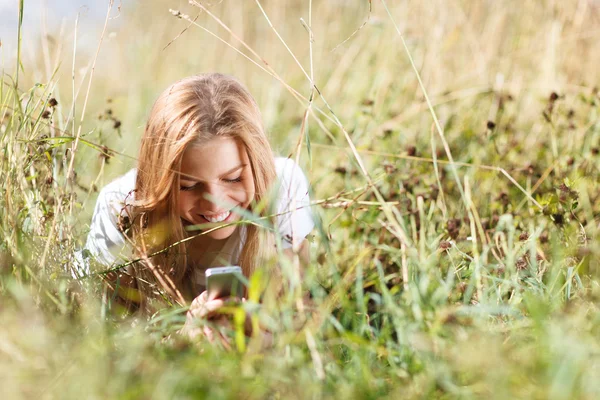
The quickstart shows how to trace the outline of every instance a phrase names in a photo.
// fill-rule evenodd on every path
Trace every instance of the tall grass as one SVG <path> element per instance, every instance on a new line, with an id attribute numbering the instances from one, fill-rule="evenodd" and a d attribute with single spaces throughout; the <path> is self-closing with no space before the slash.
<path id="1" fill-rule="evenodd" d="M 0 93 L 0 172 L 4 190 L 0 199 L 0 394 L 5 398 L 159 398 L 186 397 L 253 398 L 393 397 L 398 398 L 463 397 L 587 399 L 599 397 L 599 257 L 600 200 L 599 47 L 594 35 L 600 13 L 595 1 L 512 1 L 354 2 L 268 1 L 189 4 L 152 0 L 136 5 L 107 3 L 106 29 L 99 29 L 94 47 L 80 47 L 77 34 L 85 20 L 82 15 L 62 37 L 50 31 L 38 41 L 39 52 L 31 59 L 17 53 L 15 65 L 4 65 Z M 99 277 L 73 280 L 71 254 L 82 246 L 98 189 L 133 166 L 149 105 L 165 86 L 183 76 L 210 70 L 231 73 L 244 81 L 258 100 L 276 151 L 299 158 L 311 182 L 319 226 L 311 237 L 312 262 L 302 285 L 313 294 L 315 310 L 302 310 L 292 290 L 278 304 L 248 305 L 248 310 L 274 333 L 271 346 L 230 333 L 234 350 L 189 341 L 177 335 L 186 310 L 167 309 L 148 320 L 115 316 L 107 309 Z"/>

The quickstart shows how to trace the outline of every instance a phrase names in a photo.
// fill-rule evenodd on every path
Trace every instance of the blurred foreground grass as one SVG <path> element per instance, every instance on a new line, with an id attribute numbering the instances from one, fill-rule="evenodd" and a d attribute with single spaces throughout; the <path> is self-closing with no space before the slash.
<path id="1" fill-rule="evenodd" d="M 592 0 L 554 1 L 389 1 L 391 19 L 383 2 L 316 1 L 309 14 L 310 1 L 221 2 L 207 7 L 226 27 L 193 5 L 155 0 L 113 6 L 97 59 L 95 48 L 77 48 L 71 20 L 61 32 L 43 32 L 34 57 L 20 58 L 22 69 L 5 63 L 0 88 L 0 172 L 4 190 L 0 199 L 0 393 L 3 398 L 283 398 L 462 397 L 588 399 L 600 397 L 599 229 L 600 129 L 598 3 Z M 175 334 L 184 318 L 179 310 L 170 310 L 147 321 L 112 318 L 103 307 L 98 280 L 73 281 L 70 277 L 70 254 L 83 243 L 98 188 L 134 165 L 138 144 L 151 103 L 163 88 L 180 77 L 211 70 L 237 75 L 258 99 L 275 149 L 282 155 L 292 154 L 301 136 L 302 120 L 309 102 L 295 99 L 286 84 L 308 99 L 312 85 L 270 26 L 261 8 L 340 120 L 343 130 L 318 95 L 312 104 L 300 160 L 314 188 L 315 211 L 323 222 L 311 241 L 313 263 L 304 286 L 312 291 L 319 311 L 304 317 L 291 293 L 276 307 L 263 307 L 258 316 L 274 330 L 274 346 L 262 350 L 251 340 L 242 352 L 186 342 Z M 442 141 L 394 24 L 401 30 L 443 131 Z M 376 196 L 359 166 L 358 154 L 380 195 Z M 271 76 L 236 51 L 243 53 L 280 78 Z"/>

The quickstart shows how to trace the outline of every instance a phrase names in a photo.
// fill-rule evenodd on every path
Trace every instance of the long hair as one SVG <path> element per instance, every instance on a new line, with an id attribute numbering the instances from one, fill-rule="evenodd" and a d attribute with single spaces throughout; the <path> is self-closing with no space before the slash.
<path id="1" fill-rule="evenodd" d="M 191 145 L 197 146 L 217 137 L 230 137 L 240 141 L 247 152 L 254 179 L 255 195 L 252 204 L 265 203 L 262 214 L 266 215 L 271 208 L 268 193 L 276 177 L 273 154 L 265 134 L 259 109 L 255 101 L 246 88 L 233 77 L 216 73 L 209 73 L 186 78 L 171 85 L 158 98 L 152 108 L 140 147 L 136 185 L 134 213 L 136 217 L 132 226 L 132 239 L 141 260 L 134 269 L 142 297 L 155 297 L 157 287 L 163 290 L 161 296 L 175 297 L 170 301 L 182 302 L 181 292 L 186 302 L 195 294 L 188 291 L 189 270 L 186 243 L 179 243 L 187 234 L 177 210 L 179 198 L 180 179 L 179 172 L 184 151 Z M 251 276 L 258 264 L 270 257 L 274 250 L 273 235 L 254 225 L 246 225 L 246 238 L 239 261 L 245 276 Z"/>

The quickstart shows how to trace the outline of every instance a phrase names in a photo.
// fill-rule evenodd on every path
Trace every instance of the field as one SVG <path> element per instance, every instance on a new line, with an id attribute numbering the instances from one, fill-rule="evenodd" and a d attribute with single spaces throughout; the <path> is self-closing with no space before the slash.
<path id="1" fill-rule="evenodd" d="M 36 40 L 2 55 L 0 91 L 0 181 L 0 397 L 4 399 L 133 398 L 459 398 L 600 399 L 600 71 L 600 3 L 595 0 L 504 0 L 234 1 L 196 2 L 148 0 L 106 4 L 107 18 L 82 39 L 77 35 L 89 22 L 83 14 L 50 31 L 41 30 Z M 273 331 L 273 344 L 262 346 L 259 337 L 245 338 L 237 328 L 228 333 L 233 349 L 188 340 L 178 334 L 187 309 L 172 307 L 148 319 L 118 315 L 105 307 L 100 272 L 84 279 L 72 279 L 72 254 L 83 246 L 99 189 L 135 165 L 140 140 L 152 101 L 167 85 L 184 76 L 214 70 L 238 77 L 256 97 L 276 154 L 298 156 L 312 187 L 313 210 L 319 222 L 311 237 L 311 263 L 302 285 L 313 296 L 314 310 L 303 309 L 296 290 L 289 290 L 277 304 L 246 304 L 246 310 Z M 39 5 L 20 0 L 21 14 Z M 292 275 L 285 260 L 281 260 L 284 276 Z M 0 24 L 19 16 L 0 15 Z"/>

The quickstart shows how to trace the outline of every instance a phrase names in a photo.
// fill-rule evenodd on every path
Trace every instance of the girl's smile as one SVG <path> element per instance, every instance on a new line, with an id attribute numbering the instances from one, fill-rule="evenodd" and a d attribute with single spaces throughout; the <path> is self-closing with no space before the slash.
<path id="1" fill-rule="evenodd" d="M 232 215 L 231 211 L 225 211 L 225 212 L 218 214 L 210 215 L 200 215 L 204 218 L 209 222 L 213 223 L 224 222 Z"/>
<path id="2" fill-rule="evenodd" d="M 189 224 L 224 223 L 234 222 L 241 217 L 232 210 L 236 207 L 248 209 L 254 197 L 255 192 L 253 175 L 247 153 L 243 145 L 231 137 L 218 137 L 200 145 L 190 145 L 183 154 L 180 172 L 178 212 L 181 218 Z M 233 225 L 210 232 L 206 235 L 213 239 L 220 240 L 229 237 L 237 228 Z"/>

